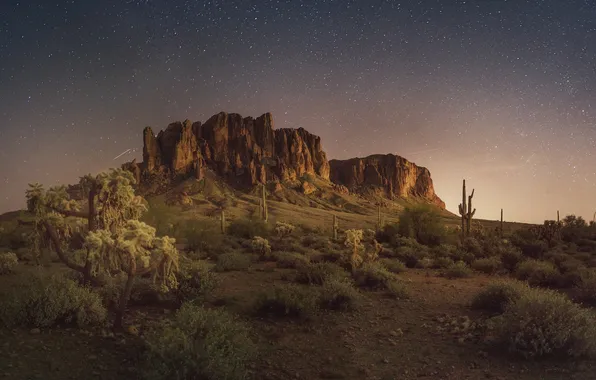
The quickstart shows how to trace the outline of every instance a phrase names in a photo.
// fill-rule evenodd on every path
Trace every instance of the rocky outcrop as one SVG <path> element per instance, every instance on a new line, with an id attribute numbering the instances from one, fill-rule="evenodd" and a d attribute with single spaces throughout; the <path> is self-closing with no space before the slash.
<path id="1" fill-rule="evenodd" d="M 361 192 L 367 189 L 380 189 L 384 191 L 385 195 L 391 199 L 395 197 L 408 198 L 419 198 L 445 209 L 445 204 L 435 193 L 429 170 L 418 166 L 402 157 L 391 154 L 385 155 L 372 155 L 365 158 L 356 158 L 345 160 L 330 160 L 330 180 L 338 185 L 342 185 L 352 192 Z"/>
<path id="2" fill-rule="evenodd" d="M 274 129 L 272 114 L 267 113 L 255 119 L 251 117 L 244 118 L 238 114 L 227 114 L 223 112 L 213 116 L 203 124 L 199 122 L 193 123 L 189 121 L 172 123 L 156 136 L 149 126 L 143 131 L 143 163 L 137 166 L 141 172 L 141 182 L 161 173 L 172 178 L 193 176 L 200 179 L 205 168 L 209 168 L 234 185 L 251 186 L 268 181 L 294 181 L 307 174 L 316 175 L 329 180 L 329 164 L 322 148 L 320 138 L 302 129 Z M 132 162 L 124 165 L 128 170 L 135 170 Z"/>

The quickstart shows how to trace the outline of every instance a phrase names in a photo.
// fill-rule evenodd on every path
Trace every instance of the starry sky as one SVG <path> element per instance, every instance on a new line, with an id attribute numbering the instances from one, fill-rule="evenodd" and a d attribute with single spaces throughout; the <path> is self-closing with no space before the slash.
<path id="1" fill-rule="evenodd" d="M 497 219 L 503 207 L 506 220 L 537 222 L 572 213 L 591 220 L 596 206 L 596 3 L 592 0 L 429 1 L 365 0 L 185 0 L 54 0 L 0 0 L 0 213 L 24 207 L 24 191 L 30 181 L 51 184 L 76 182 L 79 175 L 101 171 L 141 156 L 142 128 L 149 125 L 158 130 L 177 120 L 203 121 L 222 110 L 253 117 L 272 111 L 276 127 L 303 127 L 321 137 L 327 157 L 341 159 L 378 153 L 395 153 L 431 170 L 436 192 L 454 212 L 461 199 L 461 179 L 476 189 L 474 200 L 479 218 Z"/>

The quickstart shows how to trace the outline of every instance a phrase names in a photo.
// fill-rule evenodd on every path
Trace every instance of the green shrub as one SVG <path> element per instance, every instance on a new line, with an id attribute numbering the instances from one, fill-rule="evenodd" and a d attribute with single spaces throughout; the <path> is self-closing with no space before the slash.
<path id="1" fill-rule="evenodd" d="M 407 207 L 400 213 L 398 228 L 399 234 L 406 237 L 414 238 L 419 243 L 431 246 L 435 246 L 444 243 L 447 234 L 444 226 L 441 221 L 439 213 L 432 206 L 426 205 L 419 205 L 421 206 Z"/>
<path id="2" fill-rule="evenodd" d="M 180 303 L 189 301 L 202 300 L 205 296 L 213 291 L 218 284 L 218 279 L 216 274 L 211 271 L 205 262 L 201 261 L 194 261 L 189 264 L 181 267 L 177 276 L 178 282 L 176 293 L 177 298 Z"/>
<path id="3" fill-rule="evenodd" d="M 325 252 L 321 252 L 313 251 L 313 253 L 310 257 L 310 262 L 325 262 L 323 261 L 334 263 L 342 263 L 345 259 L 345 254 L 341 252 L 337 251 L 330 250 Z"/>
<path id="4" fill-rule="evenodd" d="M 38 271 L 26 277 L 21 278 L 9 289 L 5 289 L 0 292 L 0 321 L 7 327 L 21 326 L 34 327 L 48 327 L 58 325 L 76 325 L 81 327 L 101 324 L 106 320 L 107 312 L 98 294 L 91 291 L 87 288 L 81 287 L 74 281 L 59 275 L 49 275 Z"/>
<path id="5" fill-rule="evenodd" d="M 360 298 L 360 294 L 351 282 L 344 280 L 332 279 L 325 282 L 321 288 L 319 299 L 319 304 L 321 308 L 335 310 L 344 310 L 355 309 Z"/>
<path id="6" fill-rule="evenodd" d="M 149 333 L 145 341 L 147 346 L 145 369 L 146 378 L 153 380 L 169 379 L 242 380 L 246 378 L 248 365 L 256 356 L 257 348 L 250 338 L 250 331 L 246 326 L 231 315 L 222 310 L 214 309 L 207 309 L 191 304 L 185 304 L 176 314 L 172 321 Z"/>
<path id="7" fill-rule="evenodd" d="M 445 269 L 450 267 L 455 264 L 454 263 L 454 262 L 451 258 L 447 257 L 440 257 L 433 259 L 433 260 L 431 264 L 431 268 L 436 269 Z"/>
<path id="8" fill-rule="evenodd" d="M 14 269 L 18 264 L 18 259 L 16 254 L 11 252 L 2 252 L 4 253 L 0 253 L 0 275 L 12 273 Z"/>
<path id="9" fill-rule="evenodd" d="M 449 257 L 455 262 L 459 262 L 459 261 L 463 262 L 468 265 L 471 265 L 472 262 L 476 260 L 476 256 L 471 252 L 467 251 L 460 247 L 459 246 Z"/>
<path id="10" fill-rule="evenodd" d="M 596 269 L 586 269 L 579 272 L 579 280 L 578 280 L 575 288 L 576 292 L 577 300 L 588 305 L 592 306 L 596 306 Z"/>
<path id="11" fill-rule="evenodd" d="M 177 229 L 177 235 L 181 238 L 186 241 L 187 247 L 190 251 L 210 254 L 215 252 L 223 247 L 223 239 L 224 235 L 221 233 L 219 224 L 212 222 L 211 223 L 198 220 L 188 220 L 181 222 Z"/>
<path id="12" fill-rule="evenodd" d="M 501 265 L 501 259 L 494 257 L 488 258 L 482 258 L 474 261 L 471 266 L 474 270 L 490 275 L 494 274 L 500 269 Z"/>
<path id="13" fill-rule="evenodd" d="M 524 260 L 521 250 L 515 247 L 507 247 L 501 251 L 501 261 L 505 269 L 511 272 L 514 272 L 520 262 Z"/>
<path id="14" fill-rule="evenodd" d="M 297 253 L 283 252 L 278 252 L 272 255 L 277 264 L 277 267 L 282 268 L 297 268 L 301 266 L 309 265 L 309 259 L 305 256 Z"/>
<path id="15" fill-rule="evenodd" d="M 379 263 L 389 271 L 398 274 L 403 272 L 406 271 L 406 267 L 404 263 L 400 261 L 392 259 L 385 258 L 381 258 L 380 260 L 379 258 Z"/>
<path id="16" fill-rule="evenodd" d="M 330 245 L 329 238 L 318 235 L 307 235 L 302 238 L 301 243 L 304 247 L 307 247 L 319 251 L 324 251 L 328 250 Z"/>
<path id="17" fill-rule="evenodd" d="M 500 314 L 504 312 L 508 306 L 520 298 L 522 294 L 530 289 L 527 283 L 514 280 L 508 280 L 506 281 L 499 281 L 491 283 L 481 290 L 473 299 L 471 304 L 472 308 Z"/>
<path id="18" fill-rule="evenodd" d="M 596 321 L 590 311 L 582 308 L 572 302 L 564 295 L 553 290 L 545 289 L 533 289 L 522 293 L 520 297 L 507 308 L 503 314 L 495 319 L 495 324 L 498 341 L 508 345 L 510 351 L 526 357 L 537 357 L 551 355 L 555 357 L 568 356 L 576 357 L 594 355 L 596 348 Z"/>
<path id="19" fill-rule="evenodd" d="M 251 239 L 256 236 L 260 236 L 266 239 L 269 235 L 269 229 L 267 225 L 263 220 L 257 219 L 238 219 L 231 222 L 227 228 L 227 233 L 233 236 L 246 239 Z"/>
<path id="20" fill-rule="evenodd" d="M 428 258 L 428 254 L 426 250 L 422 249 L 418 251 L 416 248 L 405 246 L 403 246 L 396 249 L 395 257 L 404 263 L 406 267 L 411 268 L 419 268 L 423 267 L 424 259 Z"/>
<path id="21" fill-rule="evenodd" d="M 295 280 L 299 283 L 306 284 L 322 285 L 326 282 L 332 279 L 343 280 L 348 278 L 348 273 L 341 267 L 334 263 L 322 262 L 320 263 L 313 263 L 299 266 L 298 269 Z"/>
<path id="22" fill-rule="evenodd" d="M 381 230 L 377 231 L 375 238 L 380 243 L 387 243 L 393 246 L 397 245 L 396 244 L 396 240 L 398 236 L 399 232 L 399 228 L 398 224 L 385 224 Z"/>
<path id="23" fill-rule="evenodd" d="M 394 279 L 385 283 L 385 287 L 391 297 L 398 299 L 404 299 L 409 298 L 409 292 L 406 284 L 402 281 L 398 279 Z"/>
<path id="24" fill-rule="evenodd" d="M 482 257 L 484 254 L 484 250 L 482 245 L 476 238 L 472 237 L 466 237 L 464 240 L 462 247 L 465 251 L 470 253 L 474 255 L 474 257 Z"/>
<path id="25" fill-rule="evenodd" d="M 231 252 L 218 255 L 216 263 L 215 270 L 219 272 L 236 271 L 244 271 L 248 270 L 251 264 L 251 260 L 250 256 L 236 252 Z"/>
<path id="26" fill-rule="evenodd" d="M 556 284 L 560 277 L 560 274 L 555 265 L 550 262 L 530 259 L 519 264 L 514 276 L 520 280 L 528 281 L 529 284 L 533 286 L 551 286 Z"/>
<path id="27" fill-rule="evenodd" d="M 147 305 L 157 303 L 169 295 L 160 290 L 158 286 L 149 278 L 145 277 L 137 277 L 134 280 L 129 301 L 129 305 Z M 100 287 L 95 289 L 104 302 L 105 306 L 110 309 L 116 307 L 124 290 L 127 279 L 126 275 L 122 273 L 115 276 L 105 278 L 104 284 Z M 75 274 L 79 279 L 73 278 L 80 282 L 80 278 L 77 272 Z"/>
<path id="28" fill-rule="evenodd" d="M 357 286 L 359 287 L 373 289 L 388 289 L 388 283 L 396 279 L 396 276 L 381 265 L 377 263 L 365 263 L 353 272 L 353 276 Z"/>
<path id="29" fill-rule="evenodd" d="M 275 286 L 271 289 L 259 295 L 256 300 L 254 305 L 254 309 L 257 314 L 279 317 L 289 317 L 296 318 L 309 317 L 313 314 L 317 307 L 317 300 L 316 293 L 313 289 L 305 288 L 301 286 L 293 284 Z"/>
<path id="30" fill-rule="evenodd" d="M 472 272 L 470 268 L 462 261 L 459 261 L 443 270 L 442 275 L 448 279 L 463 278 L 471 276 Z"/>

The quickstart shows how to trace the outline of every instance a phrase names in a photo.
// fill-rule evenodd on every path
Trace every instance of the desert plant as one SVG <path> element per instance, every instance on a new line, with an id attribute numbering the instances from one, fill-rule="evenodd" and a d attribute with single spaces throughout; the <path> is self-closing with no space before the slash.
<path id="1" fill-rule="evenodd" d="M 515 277 L 520 280 L 528 281 L 529 284 L 533 286 L 551 286 L 556 284 L 559 279 L 560 274 L 556 266 L 550 262 L 529 259 L 519 264 L 515 273 Z"/>
<path id="2" fill-rule="evenodd" d="M 213 251 L 223 245 L 223 239 L 224 235 L 219 232 L 216 224 L 198 220 L 188 220 L 180 223 L 177 227 L 179 237 L 186 241 L 188 250 L 195 252 L 198 251 L 205 253 L 213 253 Z"/>
<path id="3" fill-rule="evenodd" d="M 465 238 L 470 236 L 471 222 L 476 210 L 472 208 L 472 199 L 474 195 L 474 188 L 467 199 L 467 205 L 466 202 L 466 189 L 465 180 L 464 178 L 462 188 L 462 202 L 459 206 L 459 213 L 461 217 L 461 231 L 462 235 L 461 237 L 462 243 Z"/>
<path id="4" fill-rule="evenodd" d="M 0 302 L 2 306 L 0 310 L 0 322 L 7 327 L 23 326 L 30 327 L 51 327 L 59 324 L 66 325 L 75 325 L 82 327 L 104 324 L 107 316 L 107 312 L 99 295 L 87 288 L 79 286 L 76 282 L 61 275 L 53 275 L 39 271 L 25 277 L 19 278 L 11 289 L 6 289 L 0 292 Z"/>
<path id="5" fill-rule="evenodd" d="M 351 229 L 346 231 L 346 237 L 344 242 L 345 246 L 351 250 L 350 263 L 352 270 L 354 270 L 360 266 L 364 261 L 361 255 L 361 251 L 365 249 L 361 242 L 363 238 L 363 230 Z"/>
<path id="6" fill-rule="evenodd" d="M 511 246 L 501 250 L 501 261 L 504 268 L 511 272 L 514 272 L 520 262 L 524 259 L 521 251 L 516 247 Z"/>
<path id="7" fill-rule="evenodd" d="M 288 236 L 292 234 L 296 227 L 288 223 L 276 222 L 275 229 L 277 236 L 281 239 Z"/>
<path id="8" fill-rule="evenodd" d="M 471 269 L 462 261 L 458 261 L 443 270 L 442 275 L 447 278 L 450 279 L 462 278 L 469 277 L 472 273 Z"/>
<path id="9" fill-rule="evenodd" d="M 591 306 L 596 306 L 596 269 L 585 269 L 579 272 L 579 280 L 576 285 L 575 290 L 576 290 L 577 300 L 583 303 L 587 304 Z"/>
<path id="10" fill-rule="evenodd" d="M 294 284 L 286 284 L 284 285 L 274 286 L 273 288 L 266 291 L 258 296 L 255 302 L 254 307 L 255 312 L 262 315 L 268 315 L 278 317 L 296 317 L 298 318 L 311 316 L 317 309 L 317 302 L 316 293 L 310 289 Z"/>
<path id="11" fill-rule="evenodd" d="M 297 268 L 303 266 L 309 265 L 309 259 L 305 256 L 297 253 L 281 252 L 276 252 L 273 257 L 277 264 L 277 267 L 282 268 Z"/>
<path id="12" fill-rule="evenodd" d="M 4 253 L 0 253 L 0 275 L 12 273 L 14 269 L 18 264 L 18 258 L 16 254 L 12 252 L 2 252 Z"/>
<path id="13" fill-rule="evenodd" d="M 333 279 L 342 280 L 348 278 L 347 272 L 341 267 L 336 264 L 328 262 L 321 262 L 319 263 L 313 263 L 305 265 L 300 265 L 296 274 L 295 280 L 299 283 L 305 284 L 322 285 L 326 282 Z"/>
<path id="14" fill-rule="evenodd" d="M 265 238 L 269 236 L 269 232 L 267 224 L 263 220 L 255 219 L 236 219 L 230 223 L 227 229 L 227 234 L 240 238 L 247 239 L 251 239 L 256 236 L 260 236 Z"/>
<path id="15" fill-rule="evenodd" d="M 474 261 L 471 266 L 474 270 L 490 275 L 494 274 L 500 269 L 501 265 L 501 260 L 496 257 L 491 257 L 489 258 L 482 258 Z"/>
<path id="16" fill-rule="evenodd" d="M 418 268 L 422 267 L 423 262 L 428 256 L 428 252 L 424 249 L 420 249 L 414 248 L 407 246 L 403 246 L 396 248 L 395 257 L 404 263 L 406 267 L 411 268 Z"/>
<path id="17" fill-rule="evenodd" d="M 407 285 L 403 281 L 396 279 L 389 281 L 384 285 L 388 293 L 392 298 L 401 299 L 405 299 L 409 298 L 409 291 Z"/>
<path id="18" fill-rule="evenodd" d="M 252 251 L 260 256 L 261 259 L 269 257 L 271 253 L 271 247 L 268 240 L 259 236 L 255 236 L 250 242 Z"/>
<path id="19" fill-rule="evenodd" d="M 451 267 L 455 263 L 452 258 L 446 257 L 436 257 L 438 258 L 434 258 L 431 264 L 431 268 L 436 269 L 445 269 Z"/>
<path id="20" fill-rule="evenodd" d="M 216 261 L 215 270 L 219 272 L 236 271 L 247 271 L 251 264 L 251 258 L 247 255 L 236 252 L 228 252 L 230 253 L 225 253 L 218 256 Z"/>
<path id="21" fill-rule="evenodd" d="M 596 320 L 590 311 L 575 304 L 564 295 L 553 290 L 545 289 L 533 289 L 529 291 L 522 292 L 521 296 L 506 308 L 504 313 L 495 319 L 495 330 L 497 334 L 497 341 L 506 344 L 510 351 L 526 357 L 537 357 L 551 355 L 556 357 L 565 356 L 577 357 L 584 356 L 592 356 L 596 351 Z"/>
<path id="22" fill-rule="evenodd" d="M 444 242 L 446 235 L 446 230 L 440 219 L 440 216 L 432 206 L 426 205 L 420 205 L 418 206 L 405 208 L 400 215 L 398 227 L 399 234 L 405 237 L 415 239 L 418 243 L 433 246 L 439 245 Z"/>
<path id="23" fill-rule="evenodd" d="M 387 258 L 383 258 L 379 260 L 380 264 L 384 267 L 390 272 L 398 274 L 403 272 L 406 271 L 406 267 L 404 263 L 398 260 L 391 259 Z"/>
<path id="24" fill-rule="evenodd" d="M 178 278 L 178 286 L 175 291 L 179 303 L 190 302 L 197 300 L 201 300 L 217 286 L 218 282 L 217 275 L 211 271 L 205 262 L 201 261 L 192 261 L 192 262 L 181 267 Z"/>
<path id="25" fill-rule="evenodd" d="M 360 294 L 350 281 L 336 279 L 332 279 L 325 282 L 321 288 L 318 301 L 320 306 L 325 309 L 338 310 L 344 310 L 355 309 L 360 298 Z"/>
<path id="26" fill-rule="evenodd" d="M 468 236 L 463 240 L 462 247 L 465 251 L 472 253 L 475 257 L 482 257 L 484 253 L 484 250 L 481 243 L 474 237 Z"/>
<path id="27" fill-rule="evenodd" d="M 374 289 L 387 289 L 387 284 L 391 281 L 396 279 L 396 276 L 378 263 L 365 263 L 353 273 L 353 277 L 358 287 Z"/>
<path id="28" fill-rule="evenodd" d="M 472 308 L 500 314 L 504 312 L 508 306 L 519 299 L 523 293 L 530 290 L 529 286 L 524 282 L 513 280 L 508 280 L 506 281 L 498 281 L 491 283 L 485 287 L 478 293 L 474 297 L 471 304 Z"/>
<path id="29" fill-rule="evenodd" d="M 251 339 L 251 333 L 248 327 L 237 319 L 223 310 L 213 309 L 207 309 L 193 304 L 184 304 L 171 322 L 167 322 L 150 332 L 145 340 L 147 346 L 144 370 L 146 378 L 154 380 L 169 379 L 241 380 L 246 378 L 248 365 L 256 356 L 257 348 Z"/>

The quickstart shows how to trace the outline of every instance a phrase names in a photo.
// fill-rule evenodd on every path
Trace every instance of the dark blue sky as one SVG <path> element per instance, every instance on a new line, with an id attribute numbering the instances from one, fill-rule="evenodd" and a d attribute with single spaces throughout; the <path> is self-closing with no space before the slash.
<path id="1" fill-rule="evenodd" d="M 148 124 L 159 130 L 174 120 L 203 120 L 220 111 L 237 112 L 249 117 L 272 111 L 276 127 L 303 127 L 321 136 L 329 158 L 346 158 L 377 153 L 397 153 L 431 170 L 437 192 L 454 211 L 459 201 L 461 179 L 465 177 L 476 192 L 477 216 L 496 219 L 502 206 L 508 219 L 538 221 L 555 216 L 557 209 L 591 218 L 596 206 L 596 159 L 593 154 L 596 134 L 596 1 L 297 1 L 124 1 L 22 1 L 2 0 L 0 10 L 0 212 L 23 207 L 26 183 L 39 181 L 48 185 L 76 181 L 78 176 L 108 168 L 140 156 L 142 128 Z M 116 156 L 129 148 L 135 150 L 113 161 Z"/>

